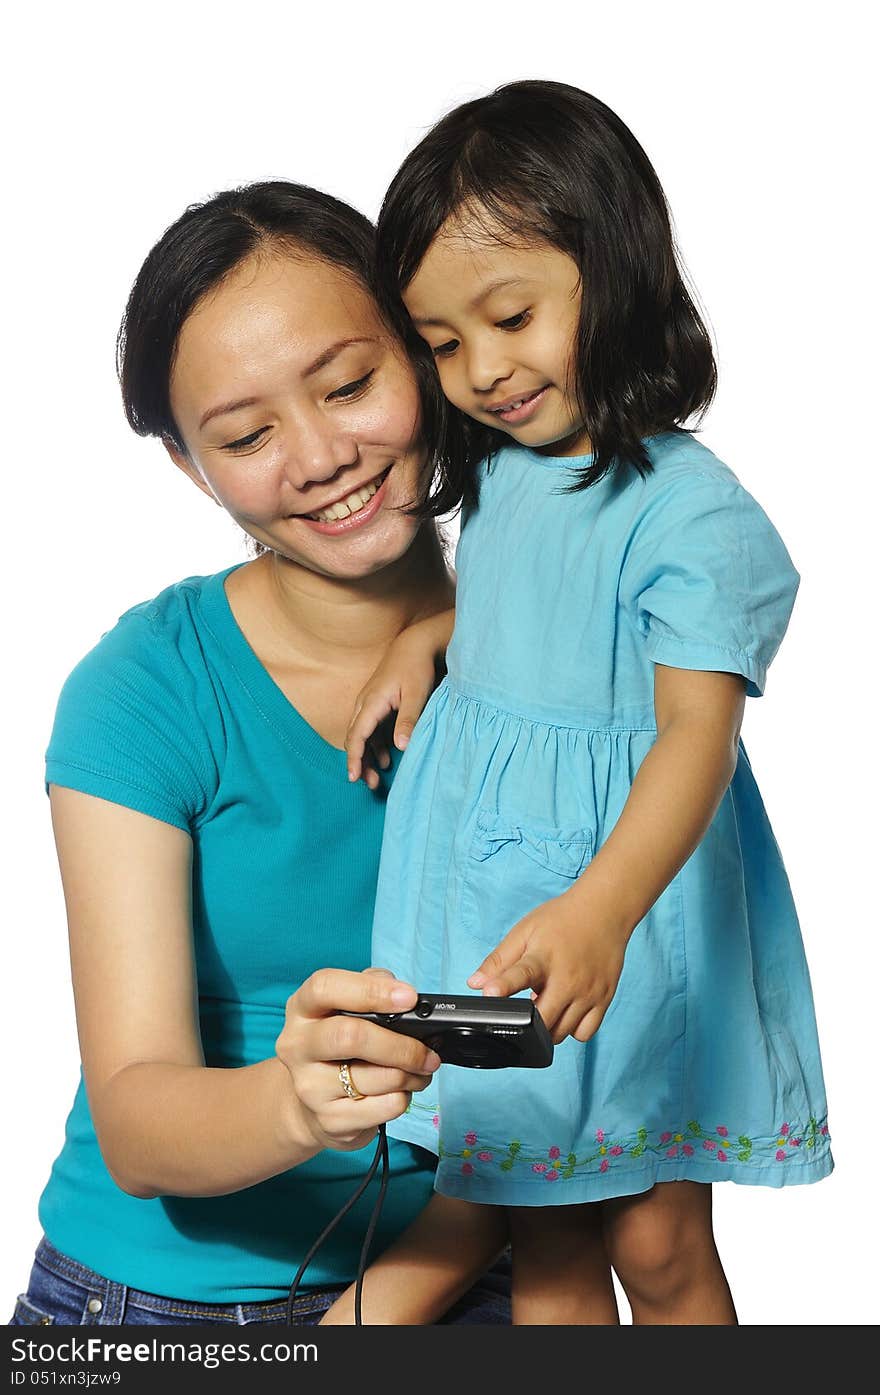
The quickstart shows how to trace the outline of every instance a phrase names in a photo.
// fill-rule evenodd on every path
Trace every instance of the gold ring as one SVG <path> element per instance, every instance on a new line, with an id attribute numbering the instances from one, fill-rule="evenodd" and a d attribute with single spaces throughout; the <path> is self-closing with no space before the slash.
<path id="1" fill-rule="evenodd" d="M 366 1097 L 359 1091 L 354 1083 L 351 1072 L 350 1064 L 347 1062 L 342 1062 L 339 1067 L 338 1074 L 338 1079 L 347 1097 L 354 1100 L 360 1100 Z"/>

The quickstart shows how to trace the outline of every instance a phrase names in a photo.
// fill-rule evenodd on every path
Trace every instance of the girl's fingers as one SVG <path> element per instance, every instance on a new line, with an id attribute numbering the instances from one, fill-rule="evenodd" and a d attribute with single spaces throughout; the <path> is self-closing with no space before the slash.
<path id="1" fill-rule="evenodd" d="M 566 1032 L 560 1033 L 562 1023 L 567 1017 L 571 1008 L 571 999 L 564 991 L 564 984 L 561 992 L 558 988 L 554 991 L 552 984 L 543 987 L 535 1001 L 535 1006 L 556 1045 L 562 1040 Z M 576 1026 L 584 1010 L 579 1011 L 571 1025 Z"/>
<path id="2" fill-rule="evenodd" d="M 433 686 L 419 687 L 411 693 L 407 691 L 402 691 L 400 707 L 394 729 L 393 739 L 396 747 L 401 750 L 405 749 L 409 741 L 416 723 L 433 691 Z"/>
<path id="3" fill-rule="evenodd" d="M 557 1012 L 553 1027 L 547 1023 L 555 1044 L 559 1044 L 568 1037 L 574 1035 L 584 1016 L 584 1004 L 582 999 L 579 1003 L 565 1005 L 561 1011 Z"/>
<path id="4" fill-rule="evenodd" d="M 367 743 L 379 724 L 394 708 L 394 704 L 386 694 L 373 692 L 363 695 L 361 703 L 356 709 L 348 728 L 344 743 L 348 760 L 348 774 L 351 781 L 358 779 L 362 772 L 364 754 Z"/>
<path id="5" fill-rule="evenodd" d="M 377 732 L 369 743 L 369 748 L 375 767 L 384 770 L 389 768 L 391 763 L 391 758 L 383 737 Z"/>
<path id="6" fill-rule="evenodd" d="M 571 1033 L 578 1042 L 586 1042 L 596 1033 L 604 1017 L 606 1009 L 595 1007 L 587 1012 L 581 1019 L 575 1030 Z"/>
<path id="7" fill-rule="evenodd" d="M 482 962 L 477 969 L 467 980 L 469 986 L 488 994 L 491 986 L 492 995 L 502 996 L 501 992 L 495 993 L 495 986 L 501 975 L 511 968 L 521 957 L 526 944 L 526 933 L 515 926 L 491 953 Z"/>
<path id="8" fill-rule="evenodd" d="M 527 988 L 538 986 L 542 980 L 542 970 L 539 963 L 526 954 L 509 968 L 487 980 L 483 986 L 483 995 L 502 997 L 511 996 Z"/>

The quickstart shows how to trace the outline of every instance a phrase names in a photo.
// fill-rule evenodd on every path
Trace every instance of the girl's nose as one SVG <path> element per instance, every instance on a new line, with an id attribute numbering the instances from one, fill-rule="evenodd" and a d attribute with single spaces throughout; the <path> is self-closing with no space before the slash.
<path id="1" fill-rule="evenodd" d="M 467 369 L 472 388 L 478 393 L 488 393 L 511 376 L 512 366 L 500 351 L 501 346 L 495 342 L 493 337 L 472 346 L 467 356 Z"/>

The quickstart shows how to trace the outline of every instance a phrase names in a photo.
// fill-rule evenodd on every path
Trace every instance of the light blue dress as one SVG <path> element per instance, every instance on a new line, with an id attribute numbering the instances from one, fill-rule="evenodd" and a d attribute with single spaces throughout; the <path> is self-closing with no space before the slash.
<path id="1" fill-rule="evenodd" d="M 424 992 L 468 993 L 467 976 L 526 912 L 570 887 L 614 828 L 639 767 L 655 740 L 654 665 L 742 673 L 750 696 L 758 696 L 789 619 L 799 578 L 773 525 L 729 469 L 692 437 L 676 432 L 647 442 L 654 473 L 608 478 L 576 495 L 562 492 L 588 458 L 553 458 L 511 445 L 479 468 L 479 503 L 464 520 L 458 550 L 457 620 L 445 678 L 420 718 L 389 797 L 374 924 L 373 963 L 390 968 Z M 437 1190 L 473 1201 L 523 1205 L 583 1202 L 648 1190 L 655 1182 L 682 1179 L 778 1185 L 819 1180 L 832 1170 L 823 1081 L 810 981 L 789 882 L 742 743 L 737 768 L 715 818 L 699 846 L 631 936 L 619 986 L 597 1035 L 585 1045 L 567 1038 L 549 1069 L 481 1072 L 447 1065 L 388 1132 L 439 1152 Z"/>

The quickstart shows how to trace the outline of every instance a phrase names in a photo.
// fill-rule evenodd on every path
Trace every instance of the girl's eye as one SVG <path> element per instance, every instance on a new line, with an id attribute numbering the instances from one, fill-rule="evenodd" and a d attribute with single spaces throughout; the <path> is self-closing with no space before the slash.
<path id="1" fill-rule="evenodd" d="M 263 427 L 243 437 L 226 444 L 223 449 L 235 452 L 245 451 L 256 444 L 269 428 Z"/>
<path id="2" fill-rule="evenodd" d="M 497 327 L 507 330 L 515 330 L 524 327 L 531 317 L 531 311 L 525 310 L 504 320 L 497 322 Z"/>
<path id="3" fill-rule="evenodd" d="M 458 340 L 450 340 L 440 345 L 433 347 L 431 351 L 434 357 L 447 357 L 454 353 L 459 344 Z"/>
<path id="4" fill-rule="evenodd" d="M 358 397 L 366 388 L 373 376 L 374 370 L 371 370 L 359 379 L 344 385 L 327 395 L 326 401 L 341 400 L 351 400 Z"/>

